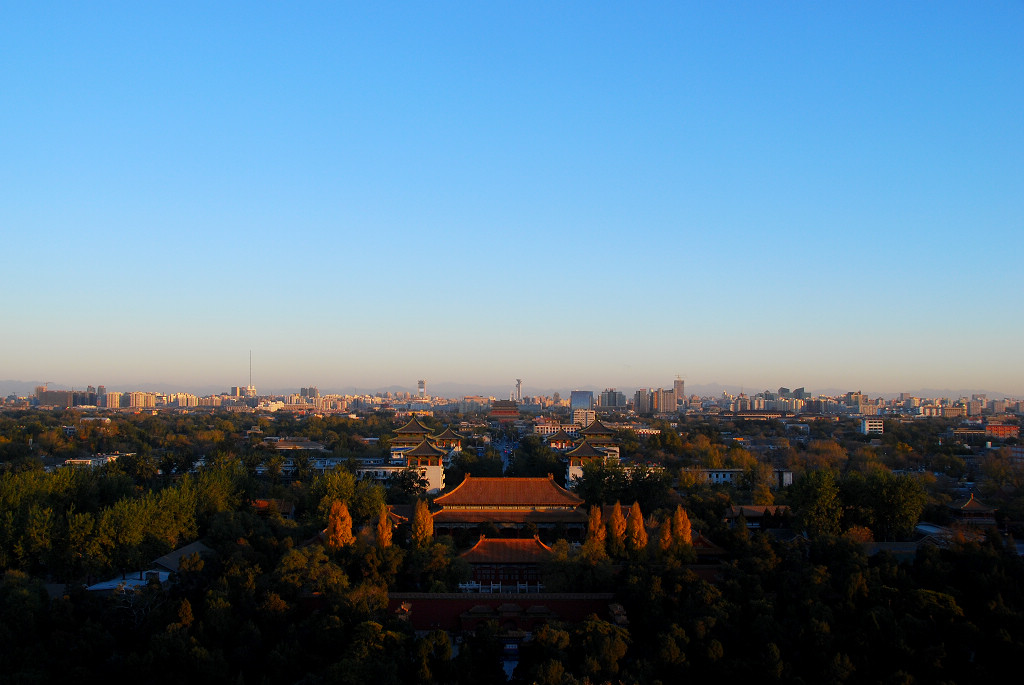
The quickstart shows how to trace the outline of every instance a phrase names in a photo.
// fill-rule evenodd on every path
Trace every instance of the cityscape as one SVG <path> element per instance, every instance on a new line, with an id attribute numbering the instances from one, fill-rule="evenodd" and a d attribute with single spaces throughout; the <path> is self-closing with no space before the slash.
<path id="1" fill-rule="evenodd" d="M 847 685 L 1012 682 L 1024 649 L 1024 319 L 1020 315 L 1024 206 L 1024 2 L 862 1 L 855 3 L 657 0 L 635 2 L 249 3 L 77 3 L 55 0 L 4 4 L 0 22 L 0 410 L 0 683 L 84 682 L 237 685 L 664 685 L 694 681 Z"/>
<path id="2" fill-rule="evenodd" d="M 262 395 L 251 382 L 211 396 L 106 389 L 58 390 L 41 384 L 31 396 L 8 395 L 0 404 L 0 505 L 6 521 L 0 547 L 3 617 L 26 616 L 14 606 L 32 591 L 53 611 L 72 610 L 93 621 L 118 645 L 86 656 L 74 649 L 48 661 L 47 673 L 83 668 L 152 674 L 150 666 L 118 665 L 109 659 L 155 659 L 170 674 L 210 668 L 289 679 L 297 666 L 290 660 L 235 663 L 237 644 L 278 644 L 283 616 L 316 633 L 327 619 L 357 613 L 356 634 L 323 638 L 349 657 L 346 668 L 400 682 L 563 682 L 567 671 L 603 682 L 646 682 L 645 668 L 666 678 L 685 672 L 719 674 L 727 657 L 729 671 L 794 678 L 831 673 L 837 653 L 866 681 L 907 667 L 930 678 L 940 669 L 962 674 L 1005 667 L 1012 654 L 990 647 L 1002 620 L 991 616 L 994 596 L 1015 598 L 1024 562 L 1024 453 L 1019 434 L 1024 402 L 1010 397 L 870 397 L 856 390 L 829 397 L 798 388 L 711 396 L 691 394 L 679 376 L 657 388 L 573 390 L 542 397 L 522 394 L 524 379 L 514 379 L 507 397 L 435 397 L 424 379 L 408 391 L 326 395 L 313 385 L 285 395 Z M 800 638 L 770 636 L 769 662 L 744 650 L 743 607 L 754 584 L 783 588 L 813 568 L 827 576 L 828 591 L 813 582 L 785 594 L 823 612 L 833 636 L 824 661 L 813 659 Z M 897 621 L 917 626 L 896 640 L 860 631 L 862 616 L 883 606 Z M 786 601 L 763 597 L 757 615 L 807 630 Z M 26 645 L 51 628 L 47 610 L 36 608 L 19 643 Z M 304 655 L 302 671 L 332 673 L 333 658 L 291 646 Z M 951 650 L 946 658 L 915 650 L 918 629 Z M 960 564 L 982 565 L 986 591 L 958 580 Z M 163 659 L 191 643 L 214 650 L 171 665 Z M 0 663 L 12 673 L 39 668 L 25 653 Z M 860 588 L 853 603 L 839 599 L 851 582 Z M 577 658 L 567 645 L 600 643 Z M 74 628 L 73 645 L 87 638 L 85 625 Z M 215 620 L 242 634 L 216 634 Z M 244 634 L 243 620 L 249 620 L 261 634 Z M 391 647 L 376 631 L 386 624 Z M 893 609 L 893 588 L 905 594 Z"/>
<path id="3" fill-rule="evenodd" d="M 201 396 L 185 392 L 108 391 L 104 385 L 88 386 L 83 390 L 57 390 L 41 384 L 30 397 L 12 394 L 0 399 L 1 407 L 77 408 L 84 411 L 103 409 L 148 409 L 177 410 L 221 408 L 228 411 L 288 412 L 326 414 L 381 410 L 454 413 L 487 410 L 499 400 L 515 400 L 517 410 L 526 414 L 563 410 L 599 410 L 616 414 L 669 417 L 677 414 L 714 416 L 727 415 L 765 420 L 805 415 L 963 418 L 978 421 L 987 416 L 1024 413 L 1022 400 L 1012 397 L 990 397 L 986 394 L 972 393 L 970 397 L 919 397 L 906 392 L 890 398 L 869 396 L 857 390 L 834 396 L 810 393 L 802 387 L 733 394 L 724 392 L 717 396 L 686 395 L 685 380 L 678 377 L 664 388 L 638 388 L 628 393 L 610 387 L 599 393 L 589 390 L 573 390 L 548 396 L 522 395 L 522 379 L 517 379 L 507 397 L 480 396 L 444 397 L 429 395 L 426 380 L 418 380 L 414 391 L 387 391 L 363 394 L 323 393 L 315 386 L 303 387 L 290 394 L 260 395 L 253 384 L 229 387 L 223 393 Z"/>

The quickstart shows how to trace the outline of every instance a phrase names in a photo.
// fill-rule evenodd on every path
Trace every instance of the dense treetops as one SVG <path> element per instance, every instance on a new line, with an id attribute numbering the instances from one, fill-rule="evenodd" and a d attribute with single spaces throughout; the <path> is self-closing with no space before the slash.
<path id="1" fill-rule="evenodd" d="M 388 591 L 452 591 L 470 575 L 452 538 L 434 537 L 429 503 L 412 490 L 399 496 L 411 513 L 409 522 L 388 512 L 393 495 L 342 467 L 322 474 L 306 469 L 293 480 L 255 476 L 255 466 L 277 456 L 246 434 L 251 416 L 121 417 L 104 430 L 82 421 L 73 436 L 60 428 L 77 420 L 72 412 L 0 414 L 0 645 L 0 678 L 3 682 L 136 679 L 147 682 L 287 682 L 474 683 L 503 682 L 501 626 L 491 625 L 463 638 L 455 657 L 451 636 L 439 631 L 419 636 L 385 609 Z M 770 496 L 793 509 L 791 525 L 809 536 L 787 543 L 722 522 L 729 504 L 752 501 L 765 476 L 749 450 L 729 447 L 709 426 L 694 425 L 649 441 L 626 443 L 652 465 L 632 473 L 602 467 L 587 470 L 578 490 L 589 504 L 589 523 L 580 547 L 552 539 L 553 559 L 542 571 L 550 591 L 612 591 L 629 624 L 615 621 L 611 612 L 573 624 L 549 623 L 523 645 L 515 683 L 675 683 L 685 678 L 805 682 L 963 682 L 1004 678 L 1024 644 L 1024 569 L 1015 550 L 996 535 L 943 548 L 925 546 L 903 563 L 884 553 L 868 558 L 860 541 L 904 539 L 923 513 L 941 511 L 942 489 L 918 473 L 893 473 L 898 465 L 928 462 L 958 468 L 956 455 L 937 450 L 932 432 L 905 433 L 870 451 L 854 438 L 817 433 L 804 445 L 771 434 L 773 426 L 759 427 L 797 476 L 793 488 Z M 340 457 L 369 449 L 356 435 L 386 437 L 394 423 L 288 419 L 262 430 L 322 441 Z M 139 571 L 173 548 L 201 539 L 214 554 L 186 558 L 170 583 L 112 595 L 86 593 L 83 584 Z M 135 452 L 100 469 L 41 470 L 40 449 L 55 457 L 109 451 Z M 744 469 L 750 479 L 736 487 L 711 487 L 684 476 L 719 463 Z M 981 461 L 997 496 L 1020 480 L 1019 468 L 998 451 Z M 725 560 L 709 574 L 692 546 L 698 531 L 725 548 Z M 294 521 L 254 507 L 260 499 L 285 499 L 296 505 Z M 521 476 L 550 467 L 550 454 L 533 444 Z M 500 457 L 465 453 L 464 466 L 500 468 Z"/>

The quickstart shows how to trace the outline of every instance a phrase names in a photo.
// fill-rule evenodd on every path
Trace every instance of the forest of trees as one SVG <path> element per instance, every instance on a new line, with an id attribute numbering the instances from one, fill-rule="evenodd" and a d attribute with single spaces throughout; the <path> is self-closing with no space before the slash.
<path id="1" fill-rule="evenodd" d="M 274 456 L 244 434 L 252 422 L 228 415 L 117 418 L 107 426 L 78 421 L 72 412 L 0 415 L 0 680 L 13 683 L 136 679 L 141 682 L 326 683 L 503 683 L 501 630 L 493 624 L 471 635 L 417 633 L 386 610 L 388 591 L 453 591 L 470 573 L 451 538 L 434 536 L 426 502 L 412 486 L 390 492 L 339 467 L 322 475 L 311 471 L 289 480 L 256 477 L 252 466 Z M 757 492 L 756 463 L 705 427 L 624 443 L 655 466 L 630 473 L 589 467 L 577 491 L 586 499 L 591 520 L 582 546 L 552 540 L 553 558 L 542 571 L 551 591 L 609 591 L 624 608 L 628 626 L 597 615 L 576 624 L 549 623 L 521 647 L 515 683 L 667 683 L 690 677 L 777 682 L 964 682 L 986 677 L 1004 679 L 1024 641 L 1024 568 L 1014 546 L 993 530 L 982 538 L 920 548 L 915 557 L 901 562 L 886 552 L 867 557 L 862 539 L 904 539 L 922 513 L 941 506 L 938 491 L 929 480 L 893 472 L 898 460 L 935 459 L 927 444 L 898 441 L 880 454 L 862 454 L 834 436 L 819 435 L 806 446 L 779 446 L 799 474 L 793 488 L 771 496 L 794 507 L 792 525 L 808 533 L 789 542 L 722 522 L 725 507 Z M 288 419 L 263 431 L 314 438 L 343 458 L 373 449 L 357 438 L 372 435 L 385 441 L 394 423 L 373 417 L 371 421 Z M 86 592 L 84 584 L 145 569 L 154 558 L 199 539 L 214 553 L 186 558 L 170 583 L 112 595 Z M 713 467 L 716 461 L 748 465 L 753 476 L 740 490 L 679 483 L 672 469 Z M 60 458 L 116 450 L 136 453 L 99 469 L 42 469 L 41 450 Z M 700 531 L 725 551 L 712 579 L 698 572 L 692 542 Z M 456 462 L 462 472 L 501 471 L 497 455 L 465 452 Z M 295 520 L 258 514 L 252 503 L 267 496 L 295 503 Z M 551 457 L 542 445 L 529 445 L 519 473 L 550 472 Z M 1007 485 L 1020 475 L 997 453 L 982 465 Z M 385 505 L 401 501 L 411 503 L 410 523 L 393 529 Z"/>

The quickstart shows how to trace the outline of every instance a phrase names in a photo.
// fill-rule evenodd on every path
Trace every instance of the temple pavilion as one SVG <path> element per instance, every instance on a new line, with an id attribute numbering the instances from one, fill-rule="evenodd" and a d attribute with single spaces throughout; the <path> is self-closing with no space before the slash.
<path id="1" fill-rule="evenodd" d="M 558 431 L 552 435 L 547 439 L 547 443 L 550 448 L 557 451 L 563 451 L 572 448 L 575 444 L 575 439 L 564 430 L 565 429 L 560 427 Z"/>
<path id="2" fill-rule="evenodd" d="M 542 565 L 550 560 L 553 555 L 551 548 L 540 541 L 538 536 L 528 539 L 489 538 L 482 536 L 476 545 L 459 556 L 471 566 L 473 581 L 486 587 L 493 583 L 530 583 L 535 584 L 540 582 Z"/>
<path id="3" fill-rule="evenodd" d="M 589 425 L 579 431 L 579 436 L 583 439 L 565 452 L 567 461 L 566 482 L 570 484 L 583 476 L 583 464 L 593 461 L 598 460 L 604 462 L 611 461 L 615 463 L 619 461 L 619 448 L 615 440 L 615 431 L 605 425 L 599 420 L 595 420 Z"/>
<path id="4" fill-rule="evenodd" d="M 987 527 L 996 525 L 995 513 L 996 509 L 986 505 L 975 498 L 972 492 L 968 499 L 950 503 L 945 506 L 951 511 L 956 522 L 963 525 Z"/>
<path id="5" fill-rule="evenodd" d="M 421 423 L 417 417 L 413 416 L 409 422 L 400 428 L 395 429 L 395 436 L 391 441 L 391 446 L 393 453 L 396 449 L 402 451 L 415 447 L 428 438 L 431 433 L 431 429 Z"/>
<path id="6" fill-rule="evenodd" d="M 463 436 L 455 431 L 448 425 L 443 432 L 430 438 L 434 445 L 449 451 L 461 451 Z"/>
<path id="7" fill-rule="evenodd" d="M 434 503 L 442 508 L 433 515 L 435 533 L 479 530 L 493 525 L 506 537 L 518 537 L 521 530 L 532 528 L 542 532 L 562 529 L 562 535 L 582 538 L 589 516 L 583 508 L 584 500 L 557 484 L 552 475 L 542 478 L 473 477 L 468 473 L 461 484 L 450 492 L 436 498 Z"/>
<path id="8" fill-rule="evenodd" d="M 604 424 L 599 420 L 594 420 L 591 424 L 579 430 L 579 436 L 586 440 L 596 447 L 605 449 L 614 448 L 616 455 L 618 454 L 618 449 L 615 438 L 615 431 Z"/>
<path id="9" fill-rule="evenodd" d="M 431 429 L 414 416 L 410 421 L 400 428 L 395 429 L 395 436 L 391 441 L 390 457 L 386 461 L 381 458 L 364 459 L 356 470 L 356 477 L 375 480 L 385 483 L 393 476 L 407 469 L 415 469 L 427 482 L 427 492 L 432 495 L 441 491 L 445 488 L 444 470 L 450 455 L 461 449 L 461 436 L 449 427 L 438 436 L 431 436 Z"/>

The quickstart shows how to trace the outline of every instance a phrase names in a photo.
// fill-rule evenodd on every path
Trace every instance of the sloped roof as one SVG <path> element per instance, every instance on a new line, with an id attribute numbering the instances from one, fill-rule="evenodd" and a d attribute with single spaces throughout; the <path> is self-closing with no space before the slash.
<path id="1" fill-rule="evenodd" d="M 439 457 L 447 455 L 447 451 L 436 447 L 425 439 L 415 447 L 402 453 L 403 456 L 424 457 Z"/>
<path id="2" fill-rule="evenodd" d="M 701 533 L 697 533 L 692 540 L 692 545 L 699 556 L 718 556 L 726 554 L 726 550 L 714 543 Z"/>
<path id="3" fill-rule="evenodd" d="M 456 432 L 448 425 L 443 432 L 435 436 L 431 439 L 438 440 L 460 440 L 464 439 L 464 436 Z"/>
<path id="4" fill-rule="evenodd" d="M 785 505 L 741 505 L 730 507 L 725 513 L 726 518 L 734 518 L 741 515 L 748 519 L 755 518 L 760 518 L 767 515 L 771 515 L 784 514 L 789 512 L 789 507 Z"/>
<path id="5" fill-rule="evenodd" d="M 521 564 L 542 563 L 548 560 L 552 554 L 551 548 L 541 542 L 537 536 L 530 539 L 510 539 L 481 537 L 475 546 L 459 556 L 472 564 Z"/>
<path id="6" fill-rule="evenodd" d="M 580 509 L 548 509 L 542 510 L 520 509 L 497 509 L 485 507 L 461 509 L 443 509 L 432 514 L 435 526 L 474 526 L 486 522 L 503 525 L 507 524 L 516 525 L 531 523 L 538 525 L 582 525 L 588 522 L 588 513 Z"/>
<path id="7" fill-rule="evenodd" d="M 570 457 L 593 458 L 602 458 L 606 456 L 606 454 L 592 445 L 586 438 L 580 444 L 573 449 L 565 453 L 565 455 Z"/>
<path id="8" fill-rule="evenodd" d="M 201 557 L 213 554 L 213 550 L 201 542 L 198 541 L 172 551 L 165 555 L 160 557 L 153 561 L 154 566 L 171 571 L 178 571 L 180 564 L 182 558 L 197 552 Z"/>
<path id="9" fill-rule="evenodd" d="M 575 439 L 567 433 L 563 428 L 559 428 L 559 430 L 548 438 L 548 442 L 571 441 Z"/>
<path id="10" fill-rule="evenodd" d="M 452 491 L 435 499 L 435 504 L 442 506 L 459 506 L 482 507 L 507 505 L 560 506 L 580 506 L 583 500 L 555 483 L 552 474 L 545 478 L 520 478 L 486 477 L 473 478 L 467 473 L 464 480 Z"/>
<path id="11" fill-rule="evenodd" d="M 607 427 L 600 420 L 596 419 L 588 426 L 579 431 L 583 436 L 591 437 L 600 435 L 605 436 L 611 436 L 615 434 L 615 431 Z"/>
<path id="12" fill-rule="evenodd" d="M 423 425 L 415 415 L 409 422 L 400 428 L 395 429 L 396 434 L 421 434 L 426 435 L 430 433 L 430 429 Z"/>
<path id="13" fill-rule="evenodd" d="M 949 503 L 948 507 L 955 510 L 970 513 L 991 513 L 997 510 L 986 505 L 974 498 L 973 492 L 968 499 Z"/>

